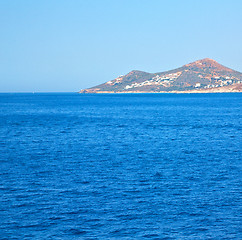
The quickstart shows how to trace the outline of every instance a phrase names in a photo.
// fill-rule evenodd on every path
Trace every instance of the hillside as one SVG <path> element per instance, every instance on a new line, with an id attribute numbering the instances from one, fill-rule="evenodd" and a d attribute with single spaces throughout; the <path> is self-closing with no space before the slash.
<path id="1" fill-rule="evenodd" d="M 88 89 L 81 90 L 80 93 L 117 93 L 148 92 L 241 92 L 242 86 L 242 73 L 239 72 L 226 67 L 218 63 L 214 60 L 207 58 L 193 62 L 176 69 L 164 72 L 150 73 L 134 70 L 125 75 L 122 75 L 113 80 Z"/>

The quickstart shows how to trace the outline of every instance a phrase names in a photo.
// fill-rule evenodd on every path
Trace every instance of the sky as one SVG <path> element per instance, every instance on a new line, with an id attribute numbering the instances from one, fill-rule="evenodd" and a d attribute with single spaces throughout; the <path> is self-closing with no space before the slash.
<path id="1" fill-rule="evenodd" d="M 29 0 L 0 0 L 0 92 L 74 92 L 106 82 L 134 70 L 140 70 L 150 72 L 159 72 L 176 68 L 188 63 L 204 58 L 211 58 L 226 66 L 236 70 L 242 72 L 242 0 L 236 0 L 114 0 L 41 0 L 37 1 Z"/>

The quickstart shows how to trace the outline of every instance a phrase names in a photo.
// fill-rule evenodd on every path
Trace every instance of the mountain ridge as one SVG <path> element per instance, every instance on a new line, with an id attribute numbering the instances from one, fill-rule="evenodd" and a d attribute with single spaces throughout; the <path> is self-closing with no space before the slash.
<path id="1" fill-rule="evenodd" d="M 232 91 L 241 92 L 242 86 L 242 73 L 236 71 L 221 64 L 210 58 L 205 58 L 184 65 L 178 68 L 166 71 L 153 73 L 137 70 L 133 70 L 125 75 L 121 75 L 113 80 L 107 82 L 90 88 L 81 90 L 80 93 L 122 93 L 145 92 L 149 93 L 162 92 L 187 92 L 197 90 L 194 92 L 216 92 L 216 88 L 219 92 L 224 91 Z M 233 86 L 236 85 L 235 89 L 232 87 L 228 88 L 227 86 Z"/>

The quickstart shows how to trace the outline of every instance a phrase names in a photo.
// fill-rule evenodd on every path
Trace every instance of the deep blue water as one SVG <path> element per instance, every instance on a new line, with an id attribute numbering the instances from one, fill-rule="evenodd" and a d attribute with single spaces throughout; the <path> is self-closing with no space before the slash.
<path id="1" fill-rule="evenodd" d="M 225 94 L 120 94 L 116 95 L 44 94 L 0 94 L 0 239 L 155 239 L 242 239 L 241 226 L 241 156 L 241 145 L 242 93 L 227 93 Z"/>

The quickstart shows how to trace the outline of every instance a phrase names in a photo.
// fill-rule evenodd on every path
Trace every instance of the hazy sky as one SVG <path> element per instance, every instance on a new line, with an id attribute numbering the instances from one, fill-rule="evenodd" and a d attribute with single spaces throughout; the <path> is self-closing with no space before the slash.
<path id="1" fill-rule="evenodd" d="M 158 72 L 175 68 L 190 62 L 207 57 L 212 58 L 224 65 L 242 72 L 242 0 L 122 0 L 38 0 L 0 0 L 0 92 L 53 91 L 75 91 L 111 80 L 134 69 L 152 72 Z"/>

